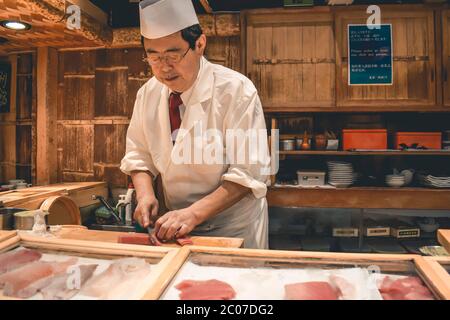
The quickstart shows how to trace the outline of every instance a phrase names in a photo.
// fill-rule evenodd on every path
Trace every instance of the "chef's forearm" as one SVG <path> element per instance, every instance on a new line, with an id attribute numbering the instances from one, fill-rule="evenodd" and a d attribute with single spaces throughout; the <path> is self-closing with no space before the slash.
<path id="1" fill-rule="evenodd" d="M 155 197 L 154 189 L 153 184 L 153 177 L 151 173 L 147 171 L 132 171 L 131 174 L 132 181 L 136 191 L 136 197 L 137 201 L 138 201 L 144 197 Z"/>
<path id="2" fill-rule="evenodd" d="M 233 182 L 228 181 L 224 181 L 220 187 L 219 187 L 213 192 L 207 196 L 199 200 L 190 206 L 197 219 L 199 223 L 203 222 L 234 205 L 251 192 L 251 189 Z"/>

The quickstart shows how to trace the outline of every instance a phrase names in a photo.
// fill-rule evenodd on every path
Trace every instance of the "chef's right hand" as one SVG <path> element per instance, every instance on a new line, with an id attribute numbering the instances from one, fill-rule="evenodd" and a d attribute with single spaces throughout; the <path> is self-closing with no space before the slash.
<path id="1" fill-rule="evenodd" d="M 154 197 L 144 197 L 138 201 L 137 206 L 134 213 L 134 219 L 138 221 L 138 222 L 142 227 L 146 228 L 153 225 L 153 222 L 156 218 L 158 213 L 159 205 L 158 200 Z"/>

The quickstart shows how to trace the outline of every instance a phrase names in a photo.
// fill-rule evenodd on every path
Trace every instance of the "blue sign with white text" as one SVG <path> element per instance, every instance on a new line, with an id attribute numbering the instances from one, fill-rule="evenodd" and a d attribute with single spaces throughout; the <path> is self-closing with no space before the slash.
<path id="1" fill-rule="evenodd" d="M 391 85 L 393 80 L 392 71 L 393 60 L 392 45 L 392 26 L 389 24 L 381 24 L 379 29 L 369 29 L 367 25 L 350 25 L 348 27 L 348 69 L 349 85 Z"/>

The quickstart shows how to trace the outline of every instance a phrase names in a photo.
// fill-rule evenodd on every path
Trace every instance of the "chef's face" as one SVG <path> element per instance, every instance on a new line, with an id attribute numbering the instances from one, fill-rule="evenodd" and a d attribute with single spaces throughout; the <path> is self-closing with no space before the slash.
<path id="1" fill-rule="evenodd" d="M 195 81 L 199 70 L 200 60 L 204 52 L 206 44 L 206 37 L 202 34 L 195 44 L 195 49 L 189 48 L 188 42 L 183 39 L 180 31 L 165 37 L 157 39 L 144 39 L 144 47 L 148 57 L 160 57 L 159 63 L 153 64 L 151 66 L 153 73 L 158 80 L 166 85 L 172 90 L 178 92 L 183 92 L 189 89 Z M 173 62 L 170 58 L 177 55 L 182 59 L 178 62 Z M 166 55 L 166 59 L 164 59 L 163 55 Z"/>

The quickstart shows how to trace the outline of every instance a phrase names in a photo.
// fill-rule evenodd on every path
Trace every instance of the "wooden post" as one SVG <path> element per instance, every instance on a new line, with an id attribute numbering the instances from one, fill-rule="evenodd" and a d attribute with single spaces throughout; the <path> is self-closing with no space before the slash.
<path id="1" fill-rule="evenodd" d="M 37 49 L 37 145 L 36 168 L 36 181 L 38 185 L 53 183 L 57 181 L 57 150 L 56 141 L 57 99 L 57 71 L 58 57 L 57 50 L 49 47 L 43 47 Z"/>
<path id="2" fill-rule="evenodd" d="M 4 154 L 0 154 L 0 182 L 8 183 L 8 180 L 16 178 L 16 93 L 17 71 L 17 54 L 13 54 L 0 60 L 11 64 L 11 73 L 10 106 L 10 113 L 0 114 L 0 145 L 5 147 L 0 148 L 0 152 L 4 151 Z"/>

